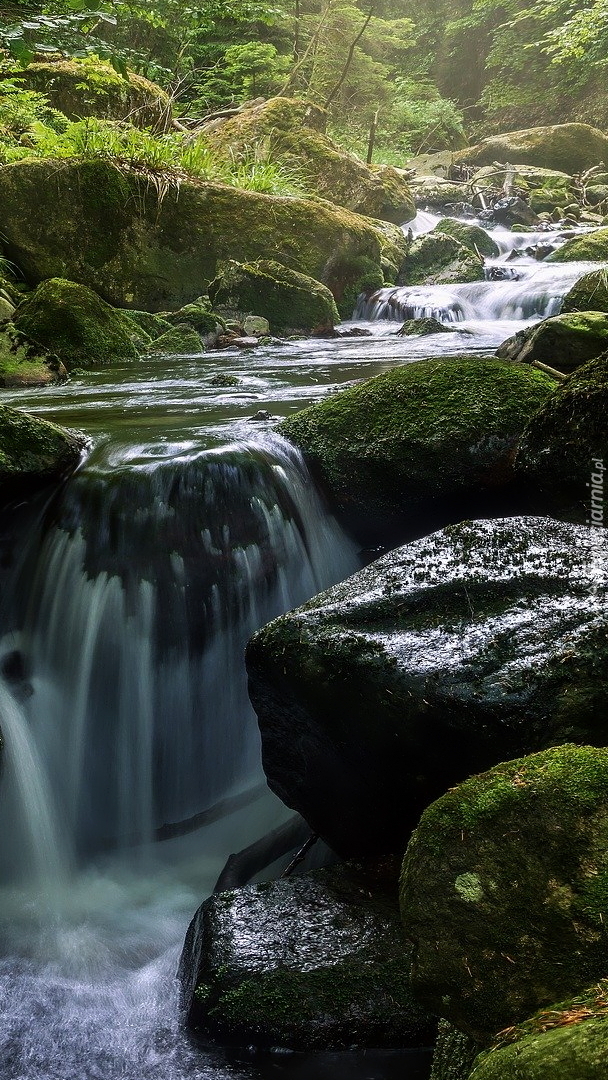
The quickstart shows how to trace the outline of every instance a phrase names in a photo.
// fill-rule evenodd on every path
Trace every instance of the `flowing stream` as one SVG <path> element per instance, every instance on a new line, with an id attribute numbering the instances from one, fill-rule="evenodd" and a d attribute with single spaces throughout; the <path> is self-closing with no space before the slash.
<path id="1" fill-rule="evenodd" d="M 254 629 L 357 569 L 360 555 L 321 503 L 300 455 L 274 432 L 272 421 L 361 378 L 431 355 L 491 350 L 518 329 L 558 310 L 563 296 L 588 264 L 548 264 L 527 250 L 547 241 L 547 233 L 522 236 L 496 230 L 501 255 L 487 262 L 487 281 L 467 285 L 384 289 L 359 305 L 355 320 L 370 336 L 301 342 L 150 361 L 74 379 L 63 386 L 0 393 L 0 400 L 89 433 L 92 448 L 81 468 L 31 521 L 27 537 L 18 545 L 4 592 L 0 631 L 0 725 L 5 741 L 0 810 L 3 827 L 0 843 L 0 1076 L 5 1080 L 206 1080 L 277 1075 L 390 1077 L 403 1074 L 403 1054 L 395 1065 L 388 1055 L 362 1073 L 319 1059 L 310 1072 L 279 1057 L 264 1064 L 191 1043 L 180 1028 L 175 971 L 188 920 L 212 887 L 226 859 L 290 815 L 263 786 L 257 729 L 246 691 L 243 648 Z M 423 338 L 394 337 L 400 319 L 432 314 L 453 331 Z M 412 227 L 424 232 L 438 219 L 421 213 Z M 425 1066 L 413 1055 L 408 1077 L 423 1076 Z"/>

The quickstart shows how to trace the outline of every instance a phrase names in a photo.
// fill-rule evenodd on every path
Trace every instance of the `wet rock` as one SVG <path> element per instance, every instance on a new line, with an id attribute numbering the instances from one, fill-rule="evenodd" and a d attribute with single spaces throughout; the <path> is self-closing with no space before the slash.
<path id="1" fill-rule="evenodd" d="M 425 318 L 405 320 L 400 329 L 396 332 L 396 336 L 425 336 L 438 333 L 455 332 L 455 327 L 445 325 L 434 318 Z"/>
<path id="2" fill-rule="evenodd" d="M 289 269 L 277 262 L 270 260 L 260 260 L 254 263 L 243 264 L 232 262 L 223 267 L 221 274 L 209 285 L 209 293 L 212 303 L 223 313 L 235 312 L 254 313 L 268 320 L 273 331 L 279 331 L 288 328 L 309 330 L 321 324 L 333 328 L 334 321 L 340 321 L 333 297 L 329 289 L 318 281 Z"/>
<path id="3" fill-rule="evenodd" d="M 595 311 L 608 312 L 608 275 L 603 267 L 586 274 L 580 278 L 566 295 L 562 305 L 562 313 L 567 313 L 583 311 Z"/>
<path id="4" fill-rule="evenodd" d="M 442 284 L 453 284 L 459 282 L 480 281 L 484 279 L 483 259 L 453 237 L 438 231 L 432 231 L 414 240 L 402 265 L 399 277 L 399 283 L 409 285 Z"/>
<path id="5" fill-rule="evenodd" d="M 68 378 L 67 370 L 57 356 L 47 351 L 16 329 L 10 321 L 0 326 L 0 387 L 22 387 L 41 386 L 64 381 Z"/>
<path id="6" fill-rule="evenodd" d="M 245 336 L 268 336 L 270 333 L 270 323 L 266 318 L 251 315 L 246 317 L 244 324 L 244 332 Z"/>
<path id="7" fill-rule="evenodd" d="M 475 225 L 468 225 L 460 221 L 445 218 L 438 223 L 433 232 L 451 236 L 464 246 L 474 253 L 487 257 L 493 257 L 498 256 L 499 252 L 498 246 L 489 234 L 483 229 Z"/>
<path id="8" fill-rule="evenodd" d="M 343 338 L 366 337 L 372 337 L 373 335 L 372 331 L 361 327 L 352 327 L 350 328 L 336 331 L 336 336 Z"/>
<path id="9" fill-rule="evenodd" d="M 451 182 L 441 177 L 432 175 L 428 176 L 420 175 L 410 179 L 411 190 L 417 207 L 422 209 L 429 208 L 437 210 L 445 210 L 461 201 L 467 190 L 462 184 Z"/>
<path id="10" fill-rule="evenodd" d="M 550 126 L 529 128 L 488 137 L 477 144 L 455 153 L 454 161 L 480 165 L 492 165 L 496 162 L 533 166 L 573 174 L 586 170 L 608 159 L 608 138 L 602 131 L 587 124 L 569 123 Z"/>
<path id="11" fill-rule="evenodd" d="M 0 502 L 18 495 L 26 495 L 34 489 L 60 479 L 76 468 L 80 460 L 85 440 L 80 434 L 4 405 L 0 405 Z"/>
<path id="12" fill-rule="evenodd" d="M 234 387 L 240 385 L 242 381 L 238 376 L 227 373 L 225 374 L 220 372 L 211 377 L 209 384 L 216 387 Z"/>
<path id="13" fill-rule="evenodd" d="M 523 199 L 515 196 L 498 199 L 493 205 L 492 210 L 495 219 L 501 224 L 510 227 L 515 224 L 524 225 L 534 225 L 538 223 L 538 219 L 537 215 Z"/>
<path id="14" fill-rule="evenodd" d="M 15 310 L 14 304 L 8 299 L 0 293 L 0 324 L 7 322 L 12 320 Z"/>
<path id="15" fill-rule="evenodd" d="M 539 1008 L 580 992 L 605 973 L 608 936 L 608 750 L 567 744 L 501 764 L 484 774 L 470 778 L 427 808 L 412 836 L 405 855 L 401 881 L 401 908 L 406 934 L 415 943 L 411 982 L 418 999 L 482 1042 L 489 1041 L 494 1033 L 526 1019 Z M 589 627 L 596 649 L 608 626 L 601 617 L 595 628 Z"/>
<path id="16" fill-rule="evenodd" d="M 541 362 L 567 374 L 608 350 L 608 315 L 601 312 L 593 311 L 580 313 L 558 315 L 544 320 L 538 325 L 519 332 L 513 337 L 502 343 L 496 353 L 498 357 L 526 364 Z"/>
<path id="17" fill-rule="evenodd" d="M 582 235 L 576 236 L 569 240 L 549 257 L 548 262 L 586 261 L 593 262 L 608 262 L 608 228 L 603 228 Z"/>
<path id="18" fill-rule="evenodd" d="M 260 344 L 260 338 L 253 336 L 242 336 L 234 339 L 233 344 L 239 348 L 246 349 L 257 348 Z"/>
<path id="19" fill-rule="evenodd" d="M 203 352 L 203 344 L 200 336 L 189 323 L 178 323 L 152 342 L 146 351 L 148 355 L 195 355 Z"/>
<path id="20" fill-rule="evenodd" d="M 253 637 L 247 649 L 250 695 L 259 719 L 265 771 L 271 788 L 338 852 L 350 855 L 402 850 L 423 809 L 455 783 L 502 760 L 568 740 L 607 745 L 605 641 L 608 630 L 608 539 L 603 531 L 536 517 L 462 523 L 394 550 L 344 582 L 265 627 Z"/>
<path id="21" fill-rule="evenodd" d="M 215 895 L 201 906 L 189 928 L 180 969 L 189 1026 L 221 1040 L 247 1045 L 311 1050 L 428 1045 L 434 1033 L 434 1021 L 413 1002 L 409 987 L 411 955 L 400 928 L 394 876 L 351 864 Z"/>

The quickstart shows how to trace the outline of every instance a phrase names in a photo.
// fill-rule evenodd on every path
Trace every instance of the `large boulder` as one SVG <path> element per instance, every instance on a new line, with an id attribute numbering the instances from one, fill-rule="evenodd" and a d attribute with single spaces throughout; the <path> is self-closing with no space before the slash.
<path id="1" fill-rule="evenodd" d="M 0 326 L 0 387 L 25 387 L 40 386 L 63 381 L 68 378 L 67 370 L 57 356 L 44 350 L 19 331 L 9 322 Z"/>
<path id="2" fill-rule="evenodd" d="M 72 58 L 33 63 L 11 74 L 11 80 L 29 89 L 45 94 L 53 107 L 72 120 L 92 116 L 109 120 L 126 120 L 138 127 L 164 130 L 170 126 L 172 115 L 171 101 L 168 94 L 157 85 L 140 75 L 130 72 L 125 76 L 118 73 L 110 63 L 97 58 L 83 60 Z"/>
<path id="3" fill-rule="evenodd" d="M 539 518 L 515 518 L 498 521 L 464 522 L 391 552 L 342 583 L 268 625 L 252 638 L 247 651 L 250 691 L 261 729 L 264 766 L 271 788 L 338 852 L 347 854 L 402 851 L 421 811 L 455 782 L 502 760 L 567 740 L 607 745 L 605 640 L 608 629 L 608 540 L 603 531 Z"/>
<path id="4" fill-rule="evenodd" d="M 567 374 L 608 350 L 608 315 L 597 311 L 587 311 L 582 313 L 562 314 L 545 319 L 537 325 L 520 332 L 503 343 L 496 352 L 498 357 L 524 363 L 541 362 Z"/>
<path id="5" fill-rule="evenodd" d="M 0 501 L 4 502 L 11 497 L 27 494 L 33 489 L 53 481 L 57 481 L 70 472 L 78 465 L 85 442 L 84 437 L 75 432 L 69 431 L 49 422 L 0 404 Z"/>
<path id="6" fill-rule="evenodd" d="M 89 288 L 61 278 L 52 278 L 41 283 L 34 292 L 19 305 L 14 317 L 16 328 L 44 348 L 56 354 L 69 371 L 73 368 L 94 368 L 135 360 L 138 354 L 130 333 L 121 315 Z"/>
<path id="7" fill-rule="evenodd" d="M 572 238 L 548 256 L 547 262 L 566 262 L 570 261 L 579 262 L 608 262 L 608 228 L 601 228 Z"/>
<path id="8" fill-rule="evenodd" d="M 454 158 L 457 162 L 482 166 L 492 165 L 496 162 L 539 167 L 570 174 L 579 173 L 608 159 L 608 136 L 598 129 L 585 124 L 568 123 L 557 125 L 525 129 L 488 137 L 477 144 L 455 153 Z"/>
<path id="9" fill-rule="evenodd" d="M 452 236 L 439 231 L 434 230 L 415 239 L 411 245 L 400 271 L 399 284 L 414 285 L 449 284 L 480 281 L 484 280 L 484 268 L 481 256 Z"/>
<path id="10" fill-rule="evenodd" d="M 580 992 L 608 971 L 608 749 L 565 745 L 504 763 L 455 787 L 427 809 L 412 836 L 404 858 L 400 892 L 402 916 L 407 937 L 414 943 L 412 984 L 418 1000 L 479 1040 L 488 1042 L 493 1034 L 526 1019 L 540 1007 Z"/>
<path id="11" fill-rule="evenodd" d="M 563 301 L 561 310 L 562 314 L 569 313 L 591 311 L 608 312 L 608 275 L 605 268 L 601 268 L 590 272 L 582 276 L 574 285 L 566 295 Z"/>
<path id="12" fill-rule="evenodd" d="M 197 299 L 216 275 L 219 262 L 234 259 L 245 262 L 271 256 L 298 271 L 324 282 L 337 297 L 361 275 L 359 260 L 363 256 L 379 267 L 386 236 L 371 221 L 326 203 L 269 195 L 185 179 L 161 193 L 146 175 L 118 167 L 107 161 L 67 161 L 29 160 L 0 168 L 0 201 L 6 253 L 34 286 L 48 277 L 65 277 L 90 287 L 112 305 L 155 311 L 178 308 Z"/>
<path id="13" fill-rule="evenodd" d="M 311 190 L 320 196 L 360 214 L 389 221 L 399 225 L 415 216 L 415 206 L 403 173 L 390 166 L 369 166 L 355 155 L 345 150 L 324 133 L 327 116 L 324 110 L 308 101 L 278 97 L 246 109 L 227 119 L 206 125 L 204 131 L 206 140 L 214 151 L 232 156 L 249 156 L 257 149 L 270 149 L 274 160 L 283 160 L 301 171 Z"/>
<path id="14" fill-rule="evenodd" d="M 461 182 L 452 182 L 441 176 L 431 175 L 417 175 L 408 179 L 416 207 L 423 209 L 445 210 L 464 201 L 470 200 L 471 192 L 469 185 Z"/>
<path id="15" fill-rule="evenodd" d="M 440 221 L 432 232 L 450 236 L 474 253 L 486 257 L 495 257 L 499 255 L 499 248 L 488 232 L 476 225 L 472 225 L 456 219 L 445 218 Z"/>
<path id="16" fill-rule="evenodd" d="M 535 503 L 545 511 L 568 520 L 602 525 L 608 522 L 604 512 L 604 471 L 608 464 L 608 429 L 606 423 L 608 408 L 608 356 L 604 355 L 589 362 L 569 376 L 554 392 L 535 416 L 530 419 L 518 448 L 515 464 L 516 473 L 533 489 Z"/>
<path id="17" fill-rule="evenodd" d="M 490 358 L 464 356 L 440 360 L 427 360 L 397 368 L 359 384 L 295 414 L 280 425 L 279 431 L 302 450 L 311 468 L 335 507 L 365 542 L 379 542 L 384 528 L 400 527 L 402 536 L 420 535 L 432 523 L 445 524 L 463 510 L 462 498 L 496 490 L 512 477 L 511 459 L 517 442 L 529 420 L 548 399 L 555 384 L 551 378 L 531 368 L 521 368 Z"/>
<path id="18" fill-rule="evenodd" d="M 409 986 L 411 954 L 400 927 L 395 876 L 350 864 L 214 895 L 201 906 L 189 928 L 180 967 L 188 1027 L 226 1042 L 303 1050 L 397 1047 L 428 1045 L 434 1033 L 435 1022 L 413 1001 Z"/>
<path id="19" fill-rule="evenodd" d="M 243 264 L 232 262 L 223 267 L 220 275 L 209 287 L 209 295 L 213 304 L 221 314 L 259 315 L 269 320 L 271 332 L 279 332 L 287 329 L 310 330 L 319 327 L 330 330 L 340 319 L 333 296 L 326 286 L 308 276 L 296 272 L 272 260 L 259 260 L 255 263 Z"/>
<path id="20" fill-rule="evenodd" d="M 608 980 L 604 979 L 581 994 L 540 1011 L 527 1021 L 504 1033 L 490 1051 L 485 1052 L 476 1059 L 470 1080 L 605 1080 L 608 1055 Z"/>

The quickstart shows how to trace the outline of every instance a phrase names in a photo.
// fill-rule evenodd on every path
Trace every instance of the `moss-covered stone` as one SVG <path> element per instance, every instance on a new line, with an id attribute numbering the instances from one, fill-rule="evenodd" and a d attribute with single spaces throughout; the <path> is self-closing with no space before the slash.
<path id="1" fill-rule="evenodd" d="M 583 994 L 540 1011 L 528 1021 L 503 1033 L 489 1052 L 485 1052 L 477 1058 L 470 1080 L 569 1080 L 604 1080 L 608 1055 L 608 982 L 602 979 Z"/>
<path id="2" fill-rule="evenodd" d="M 41 283 L 32 295 L 21 303 L 15 314 L 14 320 L 16 327 L 33 341 L 57 355 L 68 370 L 75 368 L 93 368 L 133 360 L 138 356 L 120 312 L 115 311 L 89 288 L 60 278 L 52 278 Z"/>
<path id="3" fill-rule="evenodd" d="M 504 166 L 493 164 L 480 168 L 472 178 L 471 183 L 477 188 L 502 189 L 507 180 L 516 190 L 529 199 L 532 209 L 537 213 L 553 211 L 557 205 L 563 207 L 572 202 L 575 192 L 572 177 L 567 173 L 555 170 L 523 165 L 511 166 L 508 171 Z"/>
<path id="4" fill-rule="evenodd" d="M 484 280 L 483 259 L 453 237 L 438 231 L 432 231 L 421 236 L 413 241 L 400 271 L 399 280 L 400 284 L 414 285 L 437 284 L 451 284 L 459 282 L 471 282 Z"/>
<path id="5" fill-rule="evenodd" d="M 264 147 L 271 151 L 274 159 L 284 160 L 302 170 L 310 190 L 330 201 L 364 215 L 389 221 L 398 225 L 414 217 L 415 209 L 412 197 L 403 173 L 390 166 L 369 166 L 353 154 L 346 151 L 324 133 L 326 113 L 308 101 L 278 97 L 242 111 L 229 119 L 208 125 L 204 132 L 213 148 L 222 153 L 248 156 L 257 148 Z"/>
<path id="6" fill-rule="evenodd" d="M 558 517 L 573 521 L 607 524 L 608 518 L 603 515 L 602 470 L 608 463 L 608 430 L 606 424 L 608 405 L 608 356 L 604 355 L 589 362 L 570 375 L 554 392 L 535 416 L 531 418 L 522 436 L 515 463 L 516 472 L 533 488 L 536 504 Z M 593 482 L 598 494 L 592 501 L 592 476 L 599 476 L 600 484 Z"/>
<path id="7" fill-rule="evenodd" d="M 426 336 L 438 333 L 445 333 L 454 332 L 454 327 L 444 325 L 432 316 L 425 318 L 418 318 L 405 320 L 397 332 L 397 336 Z"/>
<path id="8" fill-rule="evenodd" d="M 415 943 L 412 983 L 419 1000 L 477 1038 L 487 1042 L 495 1032 L 526 1019 L 535 1009 L 582 990 L 605 973 L 608 936 L 608 750 L 567 745 L 499 765 L 488 772 L 467 780 L 426 809 L 407 847 L 401 881 L 401 910 L 407 936 Z"/>
<path id="9" fill-rule="evenodd" d="M 220 263 L 232 259 L 244 262 L 270 258 L 325 283 L 336 297 L 360 277 L 360 257 L 365 257 L 378 266 L 387 243 L 386 230 L 353 213 L 319 201 L 265 195 L 221 185 L 184 180 L 161 196 L 147 177 L 132 170 L 120 170 L 107 161 L 75 162 L 31 160 L 0 168 L 0 204 L 7 253 L 32 285 L 57 275 L 87 285 L 114 306 L 161 311 L 178 308 L 197 299 L 216 275 Z"/>
<path id="10" fill-rule="evenodd" d="M 247 649 L 250 693 L 261 727 L 264 767 L 271 787 L 341 854 L 402 850 L 421 811 L 455 782 L 502 760 L 567 741 L 608 745 L 606 646 L 608 627 L 608 541 L 603 531 L 535 517 L 465 522 L 394 550 L 346 581 L 257 632 Z M 477 895 L 476 866 L 464 865 L 459 873 L 459 897 Z M 444 862 L 439 849 L 434 855 L 438 873 Z M 435 942 L 449 931 L 440 926 Z"/>
<path id="11" fill-rule="evenodd" d="M 608 262 L 608 228 L 602 228 L 570 239 L 562 246 L 548 256 L 547 262 L 587 261 L 592 262 Z"/>
<path id="12" fill-rule="evenodd" d="M 77 433 L 69 431 L 47 421 L 0 404 L 0 500 L 4 501 L 17 495 L 22 496 L 32 489 L 60 479 L 75 468 L 79 462 L 85 439 Z"/>
<path id="13" fill-rule="evenodd" d="M 600 130 L 586 124 L 568 123 L 550 126 L 525 129 L 488 137 L 477 144 L 455 153 L 454 157 L 457 162 L 480 165 L 492 165 L 496 162 L 539 167 L 572 174 L 583 171 L 608 159 L 608 137 Z"/>
<path id="14" fill-rule="evenodd" d="M 439 211 L 448 209 L 455 204 L 467 200 L 470 196 L 470 190 L 466 184 L 451 182 L 441 177 L 433 175 L 429 176 L 419 175 L 409 181 L 416 206 L 423 209 L 427 207 Z"/>
<path id="15" fill-rule="evenodd" d="M 608 315 L 598 311 L 587 311 L 582 313 L 562 314 L 544 320 L 538 325 L 519 333 L 502 344 L 497 352 L 497 356 L 521 363 L 541 362 L 567 374 L 608 350 Z"/>
<path id="16" fill-rule="evenodd" d="M 14 327 L 11 322 L 0 326 L 0 387 L 23 387 L 44 385 L 65 380 L 67 376 L 67 370 L 57 356 L 46 352 Z"/>
<path id="17" fill-rule="evenodd" d="M 479 1044 L 442 1018 L 439 1022 L 437 1040 L 435 1045 L 430 1080 L 468 1080 L 475 1059 L 479 1052 Z"/>
<path id="18" fill-rule="evenodd" d="M 0 291 L 0 325 L 12 320 L 15 310 L 14 304 Z"/>
<path id="19" fill-rule="evenodd" d="M 124 78 L 108 62 L 98 59 L 81 60 L 73 58 L 33 63 L 11 75 L 12 80 L 25 87 L 46 94 L 51 105 L 72 120 L 91 116 L 111 120 L 128 120 L 137 127 L 164 130 L 169 127 L 173 115 L 169 95 L 153 82 L 131 71 Z"/>
<path id="20" fill-rule="evenodd" d="M 302 450 L 314 472 L 339 508 L 381 521 L 394 516 L 407 519 L 427 508 L 430 500 L 457 498 L 468 491 L 497 487 L 511 476 L 511 455 L 528 421 L 549 398 L 555 383 L 541 372 L 486 358 L 466 356 L 441 360 L 428 360 L 395 369 L 339 393 L 292 416 L 282 423 L 278 430 Z"/>
<path id="21" fill-rule="evenodd" d="M 562 314 L 575 312 L 594 311 L 608 312 L 608 272 L 603 268 L 589 272 L 578 280 L 565 297 L 562 306 Z"/>
<path id="22" fill-rule="evenodd" d="M 457 220 L 444 217 L 438 224 L 432 232 L 453 237 L 464 247 L 476 254 L 486 257 L 496 257 L 499 253 L 498 245 L 486 231 L 480 227 Z"/>
<path id="23" fill-rule="evenodd" d="M 297 273 L 272 260 L 260 260 L 255 263 L 241 264 L 233 262 L 224 266 L 220 275 L 209 287 L 209 293 L 212 303 L 222 313 L 259 314 L 269 321 L 272 333 L 287 329 L 308 330 L 319 327 L 331 329 L 340 318 L 332 294 L 326 286 L 308 276 Z"/>
<path id="24" fill-rule="evenodd" d="M 224 322 L 220 315 L 213 312 L 208 297 L 200 297 L 195 301 L 184 306 L 177 311 L 166 314 L 166 318 L 172 325 L 188 324 L 198 333 L 203 340 L 217 336 L 218 327 L 223 328 Z"/>
<path id="25" fill-rule="evenodd" d="M 178 323 L 163 334 L 150 343 L 146 350 L 149 355 L 165 354 L 170 355 L 197 355 L 205 350 L 200 336 L 189 323 Z"/>
<path id="26" fill-rule="evenodd" d="M 394 873 L 377 873 L 351 864 L 215 895 L 203 904 L 190 926 L 180 967 L 189 1026 L 220 1039 L 245 1045 L 279 1046 L 302 1050 L 329 1050 L 372 1047 L 401 1047 L 427 1045 L 434 1032 L 434 1022 L 413 1000 L 408 986 L 411 957 L 400 926 Z"/>
<path id="27" fill-rule="evenodd" d="M 118 312 L 134 345 L 138 352 L 143 353 L 152 340 L 160 336 L 171 329 L 172 323 L 159 315 L 143 311 L 123 309 Z"/>

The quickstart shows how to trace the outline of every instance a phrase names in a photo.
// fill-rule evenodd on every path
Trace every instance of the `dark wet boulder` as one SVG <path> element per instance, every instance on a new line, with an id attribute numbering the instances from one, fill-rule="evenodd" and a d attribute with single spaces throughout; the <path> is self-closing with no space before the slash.
<path id="1" fill-rule="evenodd" d="M 60 278 L 52 278 L 41 283 L 36 290 L 19 305 L 14 317 L 15 326 L 32 340 L 58 356 L 69 372 L 73 368 L 93 368 L 132 361 L 137 358 L 137 351 L 121 315 L 89 288 Z"/>
<path id="2" fill-rule="evenodd" d="M 537 214 L 544 212 L 551 212 L 557 207 L 565 207 L 572 204 L 575 192 L 573 180 L 569 174 L 561 171 L 522 165 L 503 167 L 493 164 L 480 168 L 472 178 L 471 183 L 478 189 L 502 189 L 505 182 L 511 183 L 515 189 L 526 197 L 532 210 Z"/>
<path id="3" fill-rule="evenodd" d="M 456 525 L 388 553 L 346 581 L 266 626 L 253 637 L 247 649 L 250 694 L 261 728 L 264 767 L 271 788 L 338 852 L 345 855 L 403 850 L 421 811 L 454 783 L 497 762 L 566 740 L 608 744 L 605 700 L 608 686 L 604 657 L 608 620 L 608 540 L 602 531 L 539 518 L 514 518 Z"/>
<path id="4" fill-rule="evenodd" d="M 589 272 L 580 278 L 565 296 L 561 310 L 562 314 L 589 311 L 595 311 L 608 312 L 608 275 L 606 269 L 602 268 Z"/>
<path id="5" fill-rule="evenodd" d="M 528 1020 L 503 1033 L 491 1048 L 476 1059 L 470 1080 L 605 1080 L 608 1055 L 608 980 L 603 979 L 581 994 L 541 1010 Z"/>
<path id="6" fill-rule="evenodd" d="M 471 282 L 484 280 L 483 259 L 453 237 L 438 231 L 431 231 L 414 240 L 401 267 L 399 275 L 399 283 L 407 285 L 452 284 L 459 282 Z"/>
<path id="7" fill-rule="evenodd" d="M 518 130 L 488 137 L 479 143 L 456 152 L 454 160 L 469 164 L 492 165 L 496 162 L 533 166 L 573 174 L 586 170 L 608 159 L 608 136 L 598 129 L 586 124 L 567 123 Z"/>
<path id="8" fill-rule="evenodd" d="M 232 262 L 223 267 L 220 276 L 209 285 L 209 293 L 212 303 L 221 313 L 230 317 L 235 316 L 258 315 L 269 320 L 271 332 L 278 332 L 286 329 L 311 330 L 318 327 L 332 329 L 339 316 L 332 294 L 326 286 L 308 276 L 295 272 L 273 260 L 259 260 L 254 263 L 243 264 Z"/>
<path id="9" fill-rule="evenodd" d="M 545 511 L 567 520 L 603 525 L 608 522 L 604 509 L 604 471 L 608 464 L 608 429 L 606 423 L 608 408 L 608 355 L 602 355 L 579 368 L 563 381 L 529 422 L 521 438 L 515 461 L 515 474 L 529 486 L 535 503 Z"/>
<path id="10" fill-rule="evenodd" d="M 365 868 L 350 864 L 214 895 L 201 906 L 189 929 L 179 969 L 189 1028 L 227 1042 L 266 1047 L 286 1047 L 299 1050 L 331 1050 L 374 1047 L 402 1047 L 428 1045 L 434 1035 L 435 1021 L 413 1001 L 409 986 L 411 955 L 399 922 L 396 879 L 392 868 Z"/>
<path id="11" fill-rule="evenodd" d="M 404 858 L 400 892 L 402 917 L 407 936 L 414 944 L 412 983 L 417 999 L 481 1041 L 487 1043 L 496 1032 L 523 1021 L 539 1008 L 578 993 L 605 975 L 608 963 L 608 749 L 567 744 L 498 765 L 486 773 L 468 779 L 427 808 L 411 838 Z M 606 624 L 598 636 L 606 637 Z"/>
<path id="12" fill-rule="evenodd" d="M 510 196 L 499 199 L 492 205 L 492 211 L 495 221 L 507 227 L 511 227 L 514 225 L 523 225 L 534 226 L 539 224 L 539 218 L 533 209 L 521 198 L 517 196 Z"/>
<path id="13" fill-rule="evenodd" d="M 57 356 L 45 350 L 22 333 L 10 321 L 0 325 L 0 387 L 23 387 L 40 386 L 63 381 L 68 377 L 67 370 Z"/>
<path id="14" fill-rule="evenodd" d="M 570 373 L 608 349 L 608 315 L 598 311 L 589 311 L 582 313 L 562 314 L 545 319 L 539 324 L 520 332 L 503 343 L 497 351 L 497 357 L 528 364 L 538 362 L 552 367 L 566 374 Z"/>
<path id="15" fill-rule="evenodd" d="M 575 236 L 567 241 L 547 258 L 547 262 L 559 262 L 577 261 L 600 262 L 608 262 L 608 228 L 601 228 L 581 235 Z"/>
<path id="16" fill-rule="evenodd" d="M 428 525 L 448 524 L 453 513 L 462 513 L 464 498 L 495 492 L 512 478 L 512 454 L 527 423 L 549 397 L 555 382 L 542 372 L 489 358 L 465 356 L 441 360 L 428 360 L 400 367 L 357 385 L 297 413 L 280 424 L 279 431 L 302 450 L 312 470 L 336 508 L 363 542 L 379 542 L 385 529 L 401 530 L 400 537 L 420 535 Z"/>
<path id="17" fill-rule="evenodd" d="M 485 257 L 494 257 L 499 255 L 499 248 L 488 232 L 476 225 L 467 224 L 461 221 L 449 218 L 445 218 L 438 223 L 433 232 L 439 232 L 444 235 L 451 236 L 472 252 Z"/>
<path id="18" fill-rule="evenodd" d="M 31 490 L 60 479 L 75 469 L 79 462 L 85 442 L 84 436 L 31 415 L 0 404 L 0 501 L 4 502 L 10 498 L 29 494 Z"/>

